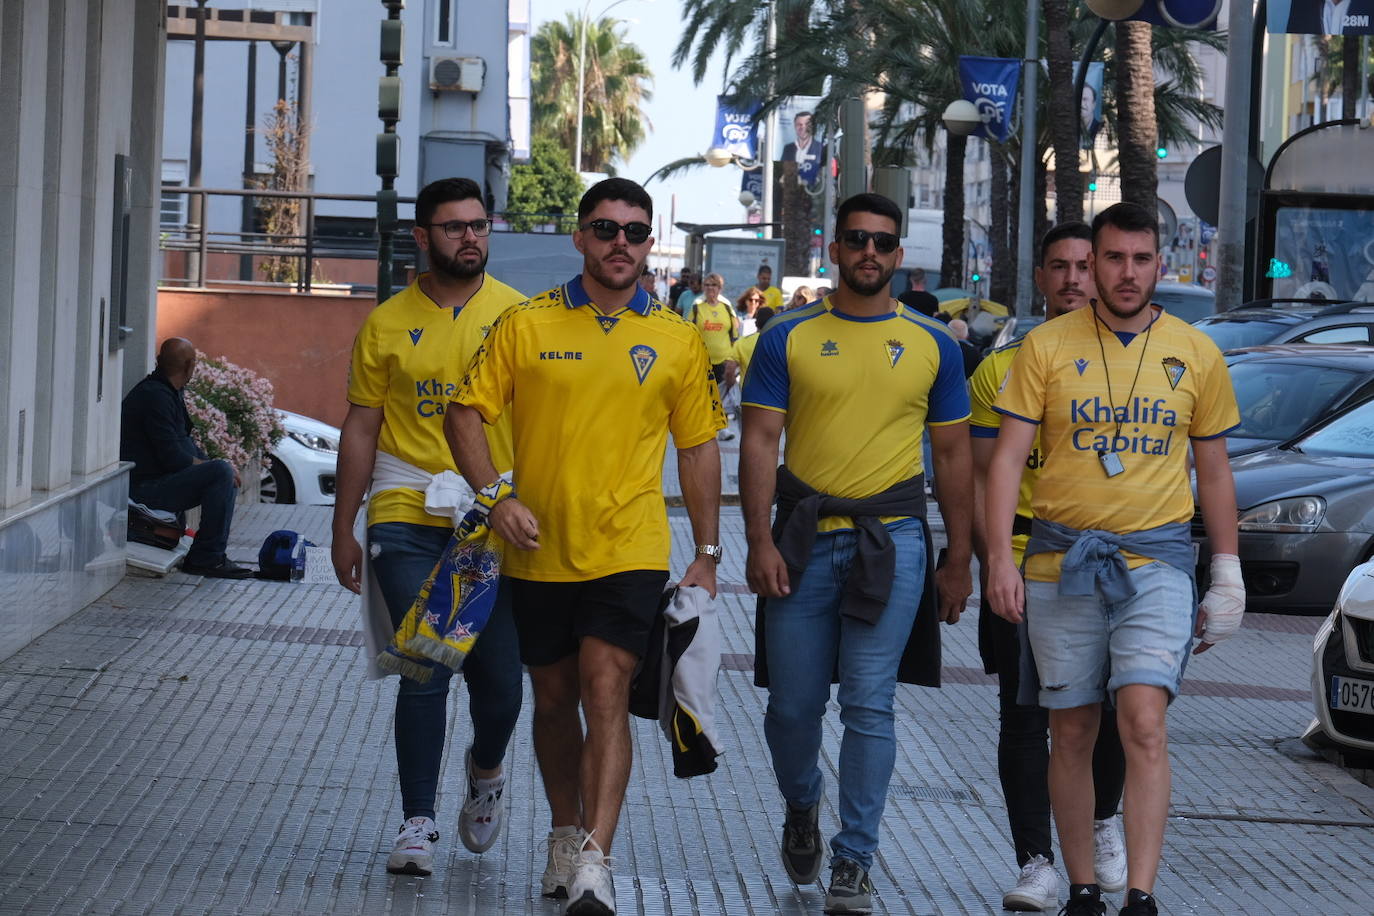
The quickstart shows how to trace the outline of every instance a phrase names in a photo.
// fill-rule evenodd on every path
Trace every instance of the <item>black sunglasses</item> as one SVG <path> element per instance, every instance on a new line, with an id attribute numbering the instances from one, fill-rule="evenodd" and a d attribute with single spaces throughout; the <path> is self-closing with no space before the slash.
<path id="1" fill-rule="evenodd" d="M 441 223 L 428 223 L 423 225 L 432 228 L 440 228 L 449 240 L 460 240 L 470 227 L 475 237 L 487 237 L 492 229 L 492 220 L 483 218 L 469 221 L 461 220 L 454 220 Z"/>
<path id="2" fill-rule="evenodd" d="M 591 230 L 596 238 L 601 241 L 613 241 L 623 229 L 627 243 L 634 245 L 641 244 L 647 240 L 652 231 L 652 226 L 642 222 L 631 222 L 623 225 L 610 219 L 600 218 L 578 226 L 582 231 Z"/>
<path id="3" fill-rule="evenodd" d="M 847 229 L 839 232 L 838 236 L 841 242 L 848 248 L 855 251 L 861 251 L 865 249 L 868 241 L 872 240 L 875 250 L 879 253 L 886 254 L 895 251 L 900 241 L 897 235 L 886 232 L 873 232 L 857 229 Z"/>

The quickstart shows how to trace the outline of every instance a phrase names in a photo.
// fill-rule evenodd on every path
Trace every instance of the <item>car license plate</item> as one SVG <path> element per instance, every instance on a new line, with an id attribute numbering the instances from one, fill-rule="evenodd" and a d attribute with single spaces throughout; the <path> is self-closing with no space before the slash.
<path id="1" fill-rule="evenodd" d="M 1332 676 L 1331 682 L 1330 705 L 1332 709 L 1374 715 L 1374 682 Z"/>

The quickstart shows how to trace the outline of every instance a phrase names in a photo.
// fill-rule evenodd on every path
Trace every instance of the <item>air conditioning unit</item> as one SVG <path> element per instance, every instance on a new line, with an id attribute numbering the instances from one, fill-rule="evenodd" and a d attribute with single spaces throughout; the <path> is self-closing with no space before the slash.
<path id="1" fill-rule="evenodd" d="M 434 91 L 458 91 L 476 93 L 482 90 L 485 78 L 486 66 L 484 59 L 477 57 L 435 57 L 430 59 L 430 89 Z"/>

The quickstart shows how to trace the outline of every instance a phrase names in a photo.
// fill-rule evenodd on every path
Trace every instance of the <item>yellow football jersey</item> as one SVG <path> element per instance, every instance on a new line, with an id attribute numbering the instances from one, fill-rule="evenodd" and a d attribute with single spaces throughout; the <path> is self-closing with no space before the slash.
<path id="1" fill-rule="evenodd" d="M 981 363 L 969 379 L 971 402 L 970 433 L 976 438 L 997 438 L 1002 416 L 993 409 L 993 404 L 1008 369 L 1021 345 L 1020 340 L 991 352 Z M 1031 503 L 1034 484 L 1044 463 L 1038 432 L 1022 474 L 1016 514 L 1028 520 L 1034 515 Z M 1014 534 L 1012 538 L 1013 555 L 1016 563 L 1020 565 L 1028 538 L 1027 534 Z"/>
<path id="2" fill-rule="evenodd" d="M 669 432 L 679 450 L 707 443 L 726 424 L 704 345 L 694 327 L 639 289 L 628 307 L 607 314 L 592 303 L 578 277 L 507 312 L 496 324 L 451 400 L 476 409 L 488 424 L 508 415 L 513 419 L 514 479 L 518 497 L 540 522 L 539 550 L 507 550 L 502 574 L 538 581 L 584 581 L 631 570 L 668 570 L 670 540 L 661 476 Z"/>
<path id="3" fill-rule="evenodd" d="M 420 290 L 418 279 L 371 311 L 355 339 L 349 373 L 347 400 L 364 407 L 383 408 L 384 416 L 377 448 L 432 473 L 457 469 L 443 433 L 444 410 L 468 361 L 503 310 L 525 298 L 520 293 L 487 274 L 479 291 L 460 310 L 441 307 Z M 372 493 L 368 502 L 368 524 L 395 521 L 449 527 L 451 520 L 424 512 L 424 494 L 407 487 Z M 488 429 L 488 438 L 497 467 L 506 471 L 512 466 L 509 423 Z"/>
<path id="4" fill-rule="evenodd" d="M 1091 308 L 1080 308 L 1030 331 L 1013 361 L 994 406 L 999 413 L 1037 424 L 1046 461 L 1034 488 L 1032 507 L 1036 516 L 1076 528 L 1126 533 L 1191 519 L 1195 509 L 1186 465 L 1189 440 L 1223 437 L 1240 423 L 1227 366 L 1215 344 L 1204 333 L 1161 311 L 1147 333 L 1117 335 L 1100 322 Z M 1027 562 L 1027 577 L 1039 581 L 1058 579 L 1059 554 L 1038 554 Z M 1098 452 L 1116 455 L 1123 472 L 1109 477 Z M 1148 559 L 1127 554 L 1130 567 L 1142 566 Z"/>
<path id="5" fill-rule="evenodd" d="M 742 404 L 786 413 L 784 463 L 799 478 L 817 491 L 847 499 L 871 496 L 921 472 L 924 424 L 943 425 L 964 422 L 969 418 L 969 401 L 958 344 L 943 325 L 906 307 L 867 319 L 829 310 L 823 301 L 776 317 L 760 335 L 743 391 Z M 820 531 L 853 527 L 849 518 L 834 517 L 821 520 Z"/>
<path id="6" fill-rule="evenodd" d="M 763 291 L 764 300 L 764 305 L 773 309 L 776 315 L 784 310 L 784 299 L 783 294 L 780 288 L 776 286 L 770 286 L 768 289 Z"/>
<path id="7" fill-rule="evenodd" d="M 694 324 L 706 346 L 710 362 L 714 365 L 730 359 L 736 328 L 737 319 L 733 307 L 723 299 L 711 304 L 703 299 L 696 302 L 689 319 Z"/>
<path id="8" fill-rule="evenodd" d="M 738 364 L 738 378 L 742 381 L 752 357 L 760 336 L 759 331 L 739 339 L 734 344 L 730 358 Z"/>

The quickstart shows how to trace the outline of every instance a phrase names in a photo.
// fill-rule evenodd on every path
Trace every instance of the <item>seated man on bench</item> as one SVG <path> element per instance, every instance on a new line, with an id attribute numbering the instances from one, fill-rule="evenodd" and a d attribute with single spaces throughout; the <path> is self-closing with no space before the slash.
<path id="1" fill-rule="evenodd" d="M 212 459 L 191 439 L 191 419 L 182 395 L 196 368 L 195 345 L 180 337 L 164 341 L 157 355 L 156 368 L 130 391 L 122 401 L 120 459 L 134 462 L 130 485 L 130 498 L 151 508 L 179 512 L 198 506 L 202 507 L 198 533 L 182 565 L 183 571 L 195 575 L 237 579 L 250 577 L 253 570 L 231 563 L 225 552 L 240 478 L 236 469 L 227 460 Z"/>

